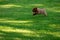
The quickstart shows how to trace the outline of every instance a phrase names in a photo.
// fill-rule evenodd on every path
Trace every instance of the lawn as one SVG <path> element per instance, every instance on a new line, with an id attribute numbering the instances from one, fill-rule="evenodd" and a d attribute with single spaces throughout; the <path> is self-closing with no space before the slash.
<path id="1" fill-rule="evenodd" d="M 0 40 L 60 40 L 60 0 L 0 0 Z M 32 13 L 32 8 L 35 8 L 33 7 L 45 8 L 48 14 L 48 16 L 41 15 L 37 15 L 33 16 Z"/>

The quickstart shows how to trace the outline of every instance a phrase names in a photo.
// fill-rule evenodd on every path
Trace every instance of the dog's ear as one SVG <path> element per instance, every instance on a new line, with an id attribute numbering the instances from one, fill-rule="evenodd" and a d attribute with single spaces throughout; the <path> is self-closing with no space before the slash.
<path id="1" fill-rule="evenodd" d="M 33 8 L 32 10 L 33 12 L 37 12 L 37 8 Z"/>

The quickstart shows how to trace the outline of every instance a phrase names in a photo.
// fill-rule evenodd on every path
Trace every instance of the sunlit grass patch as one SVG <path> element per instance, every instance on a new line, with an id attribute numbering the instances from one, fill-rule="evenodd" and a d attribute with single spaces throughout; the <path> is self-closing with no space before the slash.
<path id="1" fill-rule="evenodd" d="M 21 33 L 25 36 L 30 36 L 35 37 L 33 36 L 40 37 L 37 33 L 36 35 L 36 32 L 30 30 L 22 29 L 18 29 L 10 27 L 4 26 L 0 26 L 0 30 L 6 32 L 10 32 Z"/>
<path id="2" fill-rule="evenodd" d="M 31 4 L 31 6 L 46 6 L 43 4 Z"/>
<path id="3" fill-rule="evenodd" d="M 49 24 L 49 27 L 56 28 L 60 28 L 60 24 Z"/>
<path id="4" fill-rule="evenodd" d="M 0 22 L 9 23 L 27 23 L 32 22 L 34 21 L 26 20 L 19 20 L 21 21 L 17 20 L 12 20 L 4 19 L 0 19 Z"/>
<path id="5" fill-rule="evenodd" d="M 43 4 L 28 4 L 28 7 L 27 5 L 23 5 L 24 8 L 28 8 L 37 7 L 46 6 Z"/>
<path id="6" fill-rule="evenodd" d="M 54 7 L 52 8 L 47 8 L 47 10 L 55 12 L 60 12 L 60 8 L 56 8 Z"/>
<path id="7" fill-rule="evenodd" d="M 60 32 L 54 32 L 43 30 L 39 30 L 38 33 L 47 34 L 54 35 L 52 36 L 60 37 Z"/>
<path id="8" fill-rule="evenodd" d="M 16 32 L 21 33 L 19 32 L 26 33 L 35 33 L 32 31 L 21 29 L 16 29 L 12 27 L 2 26 L 0 26 L 0 30 L 8 32 L 14 32 L 18 33 Z"/>
<path id="9" fill-rule="evenodd" d="M 0 22 L 4 22 L 15 23 L 28 23 L 30 21 L 0 21 Z"/>
<path id="10" fill-rule="evenodd" d="M 20 38 L 13 38 L 13 40 L 23 40 Z"/>
<path id="11" fill-rule="evenodd" d="M 32 24 L 33 22 L 34 21 L 26 20 L 10 20 L 4 19 L 0 19 L 0 23 L 5 23 L 3 24 L 7 23 L 6 24 L 14 25 L 18 25 L 21 26 L 19 25 L 24 26 L 22 25 L 27 26 L 32 26 L 31 22 Z"/>
<path id="12" fill-rule="evenodd" d="M 20 5 L 11 4 L 7 4 L 5 5 L 0 5 L 0 8 L 7 8 L 18 7 L 24 7 Z"/>
<path id="13" fill-rule="evenodd" d="M 6 32 L 10 32 L 21 33 L 25 36 L 29 36 L 36 37 L 44 37 L 44 34 L 48 34 L 58 37 L 60 37 L 60 32 L 53 32 L 44 30 L 34 31 L 23 29 L 18 29 L 11 27 L 4 26 L 0 26 L 0 30 Z M 41 36 L 41 34 L 42 34 L 42 35 Z"/>
<path id="14" fill-rule="evenodd" d="M 29 4 L 28 7 L 37 7 L 46 6 L 44 4 Z"/>

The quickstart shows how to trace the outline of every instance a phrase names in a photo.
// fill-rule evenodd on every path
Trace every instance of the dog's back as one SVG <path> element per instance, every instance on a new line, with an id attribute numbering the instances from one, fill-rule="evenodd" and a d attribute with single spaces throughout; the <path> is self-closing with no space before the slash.
<path id="1" fill-rule="evenodd" d="M 45 9 L 43 9 L 37 8 L 39 14 L 40 13 L 44 13 Z"/>

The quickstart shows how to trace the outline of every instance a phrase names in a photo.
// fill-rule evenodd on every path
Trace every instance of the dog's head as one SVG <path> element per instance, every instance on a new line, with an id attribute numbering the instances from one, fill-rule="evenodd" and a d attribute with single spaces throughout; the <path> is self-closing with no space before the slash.
<path id="1" fill-rule="evenodd" d="M 33 12 L 37 12 L 37 8 L 36 7 L 32 9 Z"/>
<path id="2" fill-rule="evenodd" d="M 38 12 L 37 7 L 36 7 L 32 9 L 33 15 L 36 15 Z"/>

